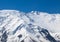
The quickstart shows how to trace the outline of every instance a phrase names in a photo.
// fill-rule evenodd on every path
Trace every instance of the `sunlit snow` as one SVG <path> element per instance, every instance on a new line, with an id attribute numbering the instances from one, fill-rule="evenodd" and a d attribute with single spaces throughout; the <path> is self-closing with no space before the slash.
<path id="1" fill-rule="evenodd" d="M 60 30 L 60 14 L 56 13 L 58 14 L 51 14 L 43 12 L 33 11 L 32 11 L 28 13 L 21 12 L 16 10 L 0 10 L 0 42 L 60 42 L 60 32 L 59 34 Z"/>

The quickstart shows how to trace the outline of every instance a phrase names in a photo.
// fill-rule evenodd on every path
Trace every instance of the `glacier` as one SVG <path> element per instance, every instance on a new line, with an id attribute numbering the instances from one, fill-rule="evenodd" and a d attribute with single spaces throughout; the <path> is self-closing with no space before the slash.
<path id="1" fill-rule="evenodd" d="M 27 13 L 16 10 L 0 10 L 0 42 L 60 42 L 60 14 L 59 13 L 55 14 L 51 14 L 43 12 L 36 11 L 32 11 Z"/>

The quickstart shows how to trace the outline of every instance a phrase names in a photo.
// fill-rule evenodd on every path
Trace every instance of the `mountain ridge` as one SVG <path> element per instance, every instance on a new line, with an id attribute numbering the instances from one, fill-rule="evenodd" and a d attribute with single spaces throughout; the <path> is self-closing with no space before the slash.
<path id="1" fill-rule="evenodd" d="M 60 39 L 59 39 L 59 34 L 56 35 L 55 33 L 57 33 L 58 31 L 56 31 L 56 29 L 54 29 L 54 25 L 56 23 L 52 24 L 52 22 L 56 22 L 56 19 L 55 18 L 58 17 L 58 20 L 60 15 L 58 14 L 58 16 L 56 16 L 56 14 L 55 15 L 52 15 L 52 16 L 49 14 L 48 13 L 41 13 L 41 12 L 37 12 L 37 11 L 34 12 L 33 11 L 29 13 L 20 12 L 15 10 L 2 10 L 0 11 L 0 33 L 1 35 L 0 35 L 0 42 L 60 42 Z M 50 29 L 51 27 L 48 24 L 53 25 L 52 27 L 52 29 Z M 51 18 L 53 21 L 51 21 Z M 59 28 L 57 30 L 59 30 Z M 53 31 L 53 30 L 55 30 Z M 55 36 L 54 35 L 55 34 Z M 58 35 L 58 37 L 57 36 Z M 48 17 L 49 17 L 49 18 Z M 51 17 L 52 17 L 52 18 Z M 58 23 L 57 23 L 58 24 Z M 52 32 L 51 32 L 52 31 Z M 53 34 L 54 33 L 54 34 Z"/>

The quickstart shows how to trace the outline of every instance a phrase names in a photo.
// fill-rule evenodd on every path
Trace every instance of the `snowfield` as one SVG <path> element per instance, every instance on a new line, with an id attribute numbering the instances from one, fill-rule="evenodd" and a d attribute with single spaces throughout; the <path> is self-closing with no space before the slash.
<path id="1" fill-rule="evenodd" d="M 56 13 L 58 14 L 51 14 L 43 12 L 33 11 L 32 11 L 28 13 L 21 12 L 16 10 L 0 10 L 0 42 L 60 42 L 60 14 Z"/>

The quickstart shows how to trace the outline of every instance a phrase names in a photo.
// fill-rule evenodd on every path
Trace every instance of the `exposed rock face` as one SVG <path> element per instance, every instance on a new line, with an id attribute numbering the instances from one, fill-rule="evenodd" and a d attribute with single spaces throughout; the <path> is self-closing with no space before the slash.
<path id="1" fill-rule="evenodd" d="M 40 25 L 37 23 L 38 22 L 39 14 L 38 12 L 24 13 L 23 12 L 20 12 L 15 10 L 2 10 L 0 11 L 0 42 L 60 42 L 60 38 L 59 38 L 59 35 L 57 36 L 57 35 L 54 35 L 55 33 L 53 34 L 52 32 L 50 32 L 51 30 L 48 29 L 46 28 L 42 28 L 42 25 L 41 24 Z M 35 14 L 37 17 L 36 18 L 37 20 L 35 21 Z M 52 19 L 55 20 L 55 18 Z M 40 21 L 40 23 L 42 22 Z M 33 18 L 34 18 L 34 19 Z M 46 22 L 46 21 L 45 22 Z M 51 22 L 51 21 L 50 21 Z M 42 24 L 43 24 L 43 23 Z M 41 26 L 40 25 L 41 25 Z M 43 27 L 44 27 L 44 26 Z"/>

